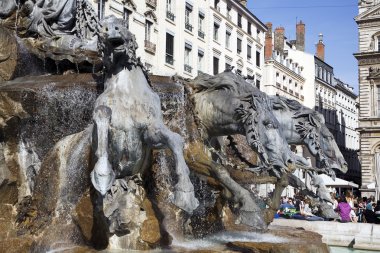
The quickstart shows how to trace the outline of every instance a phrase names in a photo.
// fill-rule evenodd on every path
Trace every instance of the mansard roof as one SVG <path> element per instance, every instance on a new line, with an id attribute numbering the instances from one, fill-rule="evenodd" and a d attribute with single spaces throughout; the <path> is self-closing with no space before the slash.
<path id="1" fill-rule="evenodd" d="M 355 20 L 358 24 L 359 23 L 367 21 L 377 20 L 380 19 L 380 4 L 378 4 L 374 6 L 362 13 L 356 17 L 355 16 Z"/>

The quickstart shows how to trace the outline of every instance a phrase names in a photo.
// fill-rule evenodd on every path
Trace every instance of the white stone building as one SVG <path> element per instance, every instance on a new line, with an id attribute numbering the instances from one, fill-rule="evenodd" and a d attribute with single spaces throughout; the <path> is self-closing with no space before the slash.
<path id="1" fill-rule="evenodd" d="M 237 72 L 254 80 L 259 87 L 263 74 L 262 67 L 264 60 L 264 34 L 267 29 L 265 25 L 245 7 L 246 1 L 230 0 L 137 0 L 117 0 L 99 1 L 93 0 L 96 8 L 101 16 L 113 15 L 128 20 L 130 30 L 135 34 L 139 47 L 137 54 L 153 74 L 160 75 L 178 75 L 188 78 L 195 78 L 200 71 L 210 74 L 216 74 L 224 71 L 226 67 L 234 66 Z"/>
<path id="2" fill-rule="evenodd" d="M 359 132 L 357 131 L 358 125 L 358 110 L 359 106 L 357 100 L 358 96 L 354 92 L 352 87 L 338 79 L 336 77 L 334 86 L 337 93 L 336 98 L 336 110 L 337 114 L 336 135 L 336 141 L 348 165 L 349 171 L 345 174 L 339 175 L 340 178 L 352 181 L 358 184 L 361 182 L 361 168 L 358 156 L 358 152 L 360 148 L 359 141 Z"/>
<path id="3" fill-rule="evenodd" d="M 378 0 L 358 0 L 359 15 L 354 19 L 358 25 L 359 38 L 359 52 L 354 54 L 358 61 L 359 85 L 359 98 L 360 104 L 359 121 L 360 143 L 360 155 L 362 171 L 361 177 L 362 181 L 361 190 L 363 196 L 375 195 L 379 200 L 380 196 L 380 69 L 380 1 Z"/>
<path id="4" fill-rule="evenodd" d="M 266 33 L 265 46 L 265 58 L 263 87 L 263 91 L 270 95 L 279 95 L 299 101 L 302 104 L 310 108 L 314 108 L 314 55 L 304 52 L 305 44 L 305 25 L 302 21 L 297 24 L 297 36 L 295 41 L 287 41 L 284 35 L 286 30 L 282 27 L 277 27 L 273 33 L 272 30 L 272 24 L 267 22 L 268 32 Z"/>

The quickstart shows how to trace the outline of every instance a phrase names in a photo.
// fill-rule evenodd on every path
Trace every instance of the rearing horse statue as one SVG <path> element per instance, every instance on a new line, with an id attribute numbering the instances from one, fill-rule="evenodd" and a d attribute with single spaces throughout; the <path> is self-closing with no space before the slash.
<path id="1" fill-rule="evenodd" d="M 181 136 L 169 130 L 163 123 L 160 100 L 157 94 L 153 92 L 148 82 L 146 73 L 135 53 L 137 46 L 134 35 L 128 31 L 123 20 L 110 16 L 105 19 L 102 24 L 102 32 L 100 37 L 103 48 L 103 61 L 106 71 L 104 91 L 96 100 L 93 118 L 94 122 L 93 139 L 93 147 L 97 161 L 91 175 L 92 184 L 103 196 L 109 191 L 116 179 L 144 172 L 144 161 L 150 149 L 168 147 L 172 150 L 175 160 L 175 168 L 178 179 L 174 191 L 173 203 L 182 209 L 190 213 L 198 206 L 198 201 L 194 195 L 194 189 L 189 177 L 189 171 L 183 156 L 183 148 L 184 142 Z"/>

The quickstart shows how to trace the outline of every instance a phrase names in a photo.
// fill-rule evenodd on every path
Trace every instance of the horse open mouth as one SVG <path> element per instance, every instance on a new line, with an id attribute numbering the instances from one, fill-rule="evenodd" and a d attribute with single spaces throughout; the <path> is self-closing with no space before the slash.
<path id="1" fill-rule="evenodd" d="M 119 51 L 124 50 L 124 40 L 121 38 L 109 38 L 108 40 L 112 47 L 114 51 Z"/>

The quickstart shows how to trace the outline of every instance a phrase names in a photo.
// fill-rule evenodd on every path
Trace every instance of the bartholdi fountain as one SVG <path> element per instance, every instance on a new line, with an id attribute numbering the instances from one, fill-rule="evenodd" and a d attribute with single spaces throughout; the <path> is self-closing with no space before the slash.
<path id="1" fill-rule="evenodd" d="M 99 21 L 87 0 L 43 1 L 11 1 L 0 2 L 0 128 L 0 249 L 9 252 L 81 252 L 101 250 L 128 249 L 143 250 L 159 248 L 182 252 L 200 249 L 218 252 L 222 250 L 233 252 L 266 252 L 269 248 L 277 252 L 329 252 L 319 235 L 294 229 L 266 229 L 278 207 L 282 191 L 289 183 L 297 187 L 316 201 L 325 217 L 335 216 L 327 202 L 331 201 L 324 186 L 319 180 L 318 173 L 334 174 L 333 168 L 346 172 L 347 166 L 331 134 L 324 124 L 323 116 L 291 100 L 266 95 L 237 75 L 229 71 L 213 76 L 201 74 L 193 80 L 149 75 L 136 55 L 137 45 L 134 36 L 126 27 L 123 21 L 111 16 Z M 289 144 L 304 144 L 320 162 L 321 168 L 313 168 L 301 157 L 296 156 L 289 148 Z M 270 199 L 261 199 L 250 190 L 249 184 L 273 183 L 276 187 Z M 318 189 L 316 195 L 291 173 L 297 168 L 303 169 L 313 177 L 314 184 Z"/>

